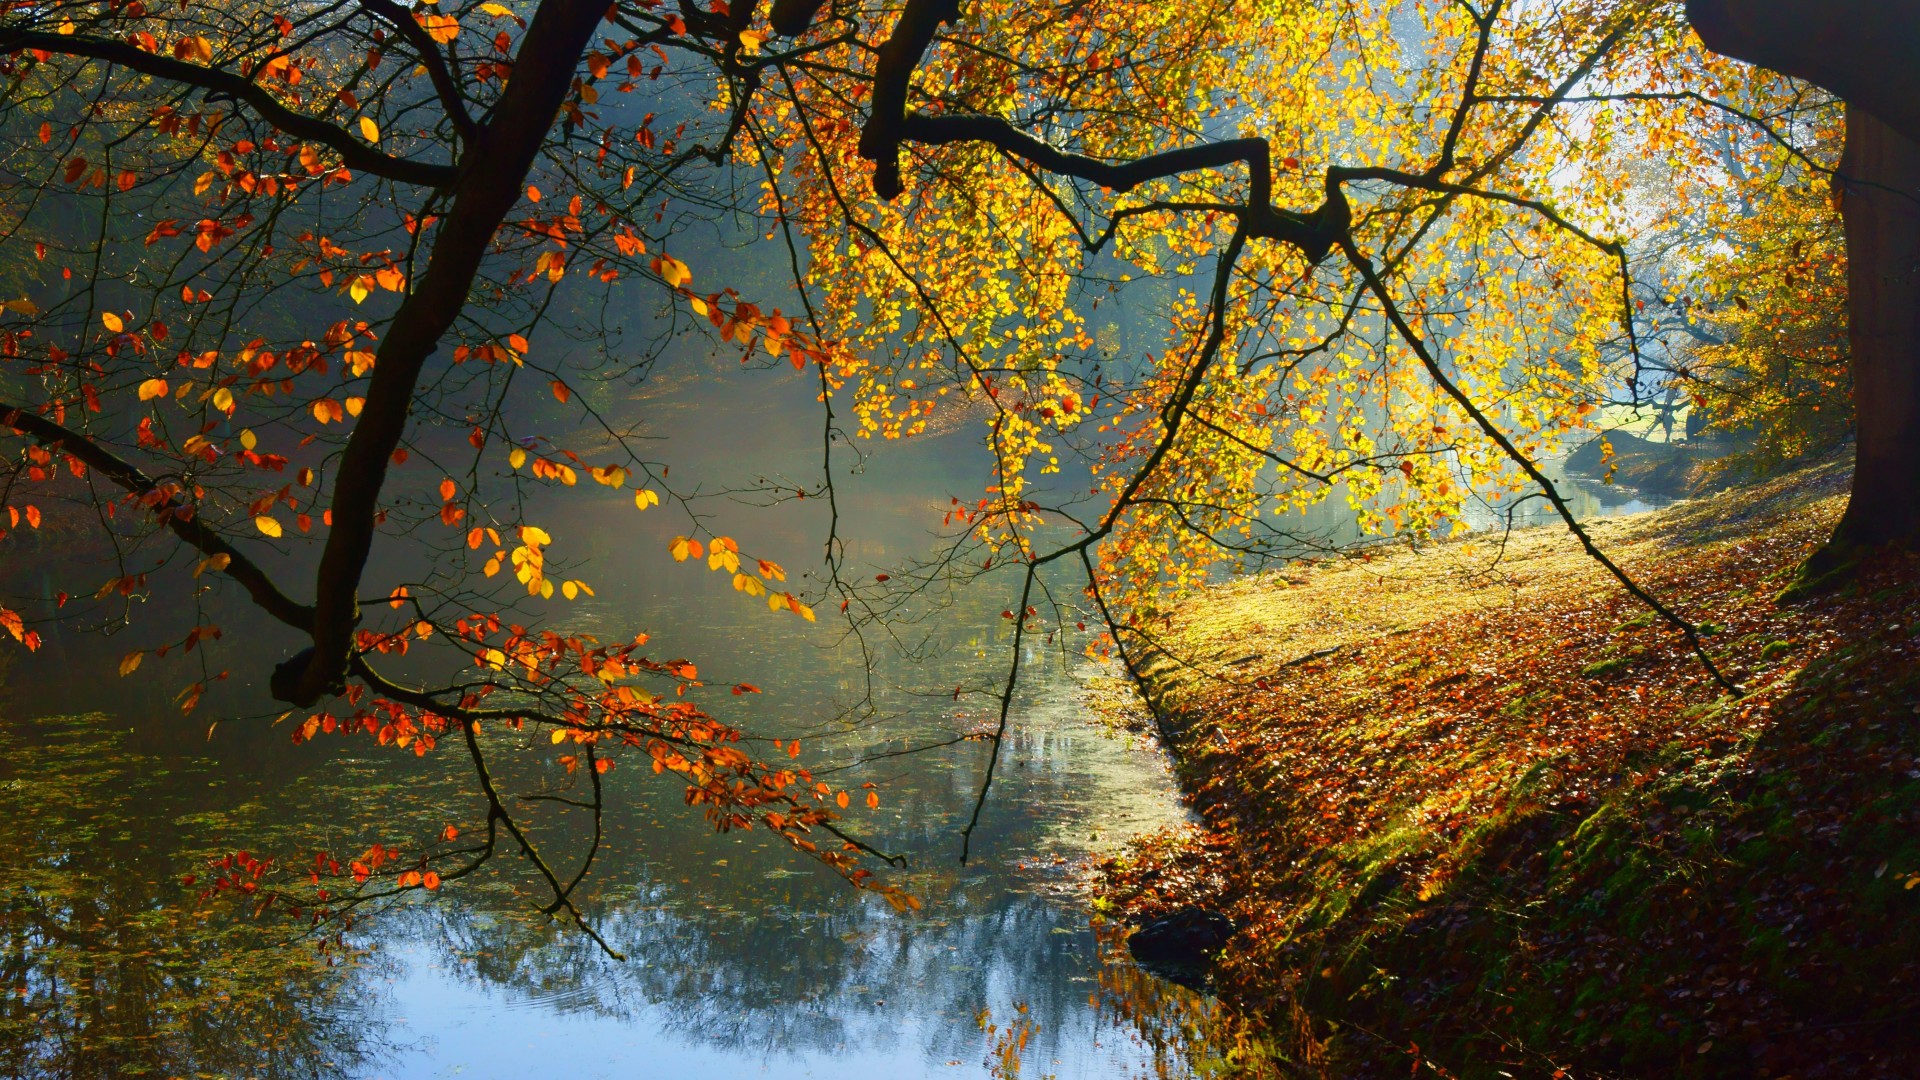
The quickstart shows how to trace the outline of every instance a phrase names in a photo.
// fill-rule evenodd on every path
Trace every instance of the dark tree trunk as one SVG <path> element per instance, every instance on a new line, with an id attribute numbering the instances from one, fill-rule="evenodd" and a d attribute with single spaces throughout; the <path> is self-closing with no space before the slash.
<path id="1" fill-rule="evenodd" d="M 1809 583 L 1851 563 L 1864 548 L 1894 543 L 1920 547 L 1920 0 L 1687 0 L 1689 21 L 1709 49 L 1815 83 L 1848 102 L 1847 143 L 1837 181 L 1848 249 L 1849 329 L 1857 430 L 1856 469 L 1849 508 L 1827 547 L 1809 563 L 1804 579 Z"/>
<path id="2" fill-rule="evenodd" d="M 1867 110 L 1910 138 L 1920 140 L 1920 4 L 1920 0 L 1686 0 L 1689 21 L 1708 49 L 1816 84 L 1853 105 Z"/>
<path id="3" fill-rule="evenodd" d="M 1849 332 L 1857 430 L 1856 466 L 1851 501 L 1831 545 L 1843 550 L 1896 542 L 1912 544 L 1920 540 L 1920 145 L 1861 109 L 1850 107 L 1839 181 L 1848 254 Z"/>

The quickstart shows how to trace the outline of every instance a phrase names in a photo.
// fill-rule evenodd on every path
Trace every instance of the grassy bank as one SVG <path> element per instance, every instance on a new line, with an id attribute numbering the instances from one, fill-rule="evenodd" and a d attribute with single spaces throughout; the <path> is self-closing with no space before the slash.
<path id="1" fill-rule="evenodd" d="M 1837 594 L 1782 607 L 1773 599 L 1841 511 L 1845 476 L 1832 467 L 1597 527 L 1598 540 L 1638 579 L 1702 624 L 1711 652 L 1750 692 L 1737 700 L 1718 692 L 1699 663 L 1555 529 L 1300 566 L 1220 587 L 1184 609 L 1168 627 L 1151 671 L 1159 708 L 1205 828 L 1146 840 L 1106 870 L 1103 902 L 1137 917 L 1196 903 L 1230 913 L 1241 925 L 1215 976 L 1222 995 L 1258 1028 L 1259 1052 L 1238 1052 L 1239 1067 L 1345 1076 L 1911 1076 L 1920 1042 L 1920 560 L 1902 556 Z"/>

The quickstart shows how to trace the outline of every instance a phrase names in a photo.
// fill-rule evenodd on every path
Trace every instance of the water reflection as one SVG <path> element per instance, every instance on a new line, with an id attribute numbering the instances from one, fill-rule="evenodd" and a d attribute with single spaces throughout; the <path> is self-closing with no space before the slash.
<path id="1" fill-rule="evenodd" d="M 273 831 L 250 792 L 203 769 L 172 770 L 156 759 L 125 750 L 121 735 L 94 718 L 38 721 L 31 740 L 0 730 L 0 972 L 0 1076 L 90 1078 L 187 1076 L 330 1077 L 350 1073 L 391 1048 L 360 985 L 381 963 L 345 949 L 281 948 L 285 927 L 199 907 L 179 876 L 231 835 L 247 834 L 272 843 Z"/>
<path id="2" fill-rule="evenodd" d="M 768 693 L 723 701 L 727 718 L 764 737 L 804 738 L 811 763 L 867 761 L 834 782 L 879 784 L 881 808 L 849 815 L 864 839 L 911 859 L 899 882 L 926 900 L 924 914 L 903 918 L 755 833 L 711 834 L 674 790 L 633 768 L 608 774 L 616 810 L 582 905 L 629 962 L 614 961 L 569 927 L 534 916 L 524 867 L 506 858 L 429 902 L 382 913 L 327 951 L 293 936 L 299 921 L 237 907 L 202 908 L 179 878 L 241 845 L 294 858 L 318 848 L 419 843 L 449 823 L 472 830 L 480 810 L 456 756 L 383 753 L 363 743 L 290 748 L 249 653 L 200 714 L 227 718 L 215 731 L 179 717 L 153 684 L 106 678 L 123 646 L 86 639 L 53 641 L 36 666 L 0 676 L 0 917 L 0 1074 L 28 1077 L 191 1076 L 845 1076 L 1173 1076 L 1231 1027 L 1211 1007 L 1103 955 L 1074 883 L 1081 861 L 1182 815 L 1160 759 L 1095 730 L 1083 715 L 1073 643 L 1034 644 L 1000 779 L 975 839 L 976 865 L 958 867 L 956 835 L 981 780 L 982 746 L 963 742 L 903 757 L 898 750 L 950 741 L 986 720 L 984 699 L 965 692 L 1004 677 L 1006 596 L 992 583 L 942 588 L 892 612 L 867 654 L 831 625 L 778 624 L 715 577 L 659 557 L 682 522 L 617 501 L 567 497 L 530 515 L 552 524 L 556 553 L 589 566 L 600 597 L 571 609 L 579 624 L 620 637 L 645 628 L 669 655 L 694 657 L 711 685 L 751 679 Z M 893 568 L 926 552 L 946 494 L 970 495 L 981 450 L 959 436 L 885 448 L 871 469 L 839 478 L 838 512 L 856 574 Z M 730 415 L 753 428 L 753 461 L 786 444 L 797 472 L 816 466 L 818 437 L 805 380 L 711 377 L 687 394 L 728 395 Z M 763 509 L 717 502 L 710 526 L 802 569 L 827 527 L 823 504 Z M 646 397 L 664 445 L 704 448 L 674 470 L 690 486 L 748 483 L 742 446 L 710 437 L 697 401 Z M 557 789 L 570 781 L 547 755 L 499 755 L 502 783 L 514 794 Z M 527 805 L 528 824 L 558 853 L 577 849 L 585 823 L 563 806 Z M 1299 522 L 1301 534 L 1350 540 L 1351 518 L 1334 504 Z M 1600 514 L 1633 507 L 1581 487 L 1582 510 Z M 243 611 L 223 620 L 236 640 L 251 633 Z M 48 711 L 97 711 L 91 720 L 46 720 Z"/>
<path id="3" fill-rule="evenodd" d="M 975 1018 L 1025 1005 L 1032 1033 L 1025 1056 L 1049 1076 L 1121 1076 L 1143 1071 L 1152 1054 L 1093 1004 L 1100 962 L 1086 915 L 1071 889 L 1076 860 L 1101 847 L 1091 836 L 1166 821 L 1178 808 L 1141 797 L 1153 760 L 1080 724 L 1070 682 L 1023 708 L 1021 732 L 1009 748 L 1009 784 L 982 827 L 995 861 L 963 871 L 951 862 L 952 771 L 966 772 L 961 759 L 919 766 L 887 787 L 901 805 L 875 833 L 915 854 L 912 887 L 928 899 L 927 914 L 907 920 L 749 835 L 714 836 L 679 827 L 672 805 L 636 784 L 587 906 L 609 940 L 634 959 L 616 962 L 566 927 L 530 916 L 526 882 L 510 863 L 442 899 L 385 913 L 349 936 L 347 950 L 289 938 L 299 923 L 241 907 L 201 908 L 181 878 L 238 843 L 293 853 L 341 836 L 379 835 L 379 815 L 402 794 L 458 815 L 459 785 L 344 757 L 272 784 L 203 760 L 172 761 L 130 749 L 131 733 L 100 718 L 37 722 L 0 740 L 6 820 L 3 935 L 10 995 L 0 1013 L 0 1074 L 12 1076 L 508 1076 L 563 1067 L 583 1075 L 627 1075 L 643 1064 L 655 1075 L 811 1075 L 863 1062 L 889 1076 L 980 1074 L 989 1068 L 991 1035 Z M 569 826 L 558 818 L 541 824 L 556 836 Z M 1124 802 L 1133 822 L 1105 812 Z"/>

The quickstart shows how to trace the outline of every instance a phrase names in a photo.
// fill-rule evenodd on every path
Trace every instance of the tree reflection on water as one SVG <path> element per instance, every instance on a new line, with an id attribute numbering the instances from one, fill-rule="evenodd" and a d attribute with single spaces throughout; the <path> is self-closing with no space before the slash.
<path id="1" fill-rule="evenodd" d="M 889 786 L 891 816 L 874 824 L 888 844 L 921 848 L 910 886 L 929 900 L 926 913 L 906 920 L 750 835 L 715 836 L 671 819 L 687 808 L 636 794 L 648 787 L 634 775 L 633 812 L 612 824 L 590 911 L 611 942 L 632 960 L 615 961 L 563 925 L 530 913 L 516 865 L 505 862 L 424 902 L 404 905 L 323 937 L 277 907 L 261 912 L 256 899 L 202 901 L 207 862 L 243 845 L 296 863 L 317 849 L 384 838 L 401 845 L 469 812 L 457 784 L 421 762 L 318 757 L 299 770 L 230 768 L 220 758 L 142 753 L 138 734 L 94 715 L 0 728 L 0 811 L 9 823 L 0 840 L 0 914 L 7 992 L 0 1010 L 0 1075 L 27 1077 L 195 1076 L 346 1077 L 434 1066 L 474 1015 L 440 1001 L 457 988 L 485 1003 L 482 1024 L 511 1027 L 549 1016 L 592 1019 L 599 1040 L 619 1031 L 722 1054 L 729 1060 L 814 1066 L 855 1052 L 949 1074 L 948 1061 L 988 1070 L 993 1044 L 978 1015 L 1012 1019 L 1019 1002 L 1029 1061 L 1083 1060 L 1059 1075 L 1107 1075 L 1083 1059 L 1128 1032 L 1096 1009 L 1097 944 L 1079 902 L 1060 898 L 1074 866 L 1041 841 L 1045 823 L 1067 817 L 1052 799 L 1112 800 L 1085 773 L 1090 733 L 1028 732 L 1014 741 L 1010 804 L 984 821 L 995 862 L 962 870 L 949 859 L 952 768 L 933 761 Z M 555 808 L 535 822 L 554 839 L 580 824 Z M 399 1002 L 393 986 L 428 971 L 423 997 Z M 538 786 L 532 775 L 510 778 L 520 791 Z"/>
<path id="2" fill-rule="evenodd" d="M 31 742 L 9 729 L 0 734 L 0 963 L 6 991 L 0 1001 L 0 1076 L 65 1078 L 226 1075 L 272 1078 L 327 1077 L 353 1071 L 370 1056 L 391 1051 L 376 1044 L 383 1028 L 370 1022 L 365 983 L 378 958 L 356 950 L 282 946 L 289 927 L 278 919 L 254 920 L 234 911 L 202 910 L 179 876 L 231 835 L 272 836 L 256 802 L 203 769 L 177 769 L 128 750 L 96 720 L 34 721 Z"/>

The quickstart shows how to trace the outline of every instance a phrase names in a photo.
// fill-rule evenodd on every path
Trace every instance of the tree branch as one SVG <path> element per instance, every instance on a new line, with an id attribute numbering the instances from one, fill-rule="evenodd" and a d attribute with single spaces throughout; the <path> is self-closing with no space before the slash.
<path id="1" fill-rule="evenodd" d="M 424 274 L 396 313 L 378 350 L 362 413 L 342 455 L 331 502 L 333 522 L 317 575 L 313 649 L 301 670 L 280 681 L 274 696 L 302 707 L 311 705 L 339 681 L 347 668 L 358 611 L 356 593 L 373 540 L 377 504 L 389 461 L 405 429 L 421 370 L 466 304 L 473 280 L 505 215 L 520 197 L 524 180 L 567 94 L 580 56 L 607 9 L 601 0 L 544 0 L 523 37 L 514 72 L 493 116 L 463 156 L 459 179 Z"/>
<path id="2" fill-rule="evenodd" d="M 334 149 L 347 167 L 396 181 L 438 188 L 451 187 L 459 177 L 456 167 L 397 158 L 374 149 L 333 124 L 293 110 L 280 103 L 263 85 L 229 71 L 185 62 L 146 52 L 132 45 L 108 39 L 0 27 L 0 51 L 11 52 L 29 48 L 58 54 L 96 59 L 165 80 L 198 87 L 246 104 L 271 125 L 303 140 L 319 143 Z"/>
<path id="3" fill-rule="evenodd" d="M 422 24 L 410 13 L 392 0 L 360 0 L 361 5 L 394 27 L 414 48 L 421 63 L 425 68 L 440 100 L 462 138 L 470 142 L 478 135 L 478 126 L 468 111 L 442 51 Z"/>
<path id="4" fill-rule="evenodd" d="M 150 505 L 155 517 L 188 544 L 209 556 L 224 555 L 229 561 L 223 572 L 244 586 L 256 604 L 283 623 L 300 631 L 311 631 L 315 609 L 289 599 L 258 565 L 199 520 L 193 508 L 172 495 Z M 141 496 L 152 496 L 160 490 L 159 484 L 139 469 L 86 436 L 9 403 L 0 400 L 0 423 L 49 447 L 70 455 L 125 489 Z"/>

